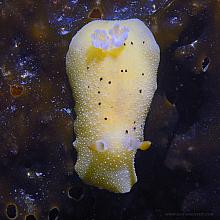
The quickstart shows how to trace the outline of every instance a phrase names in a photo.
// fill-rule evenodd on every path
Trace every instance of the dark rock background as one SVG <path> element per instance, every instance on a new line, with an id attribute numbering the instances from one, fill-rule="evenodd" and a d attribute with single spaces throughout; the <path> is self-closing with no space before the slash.
<path id="1" fill-rule="evenodd" d="M 79 220 L 118 219 L 125 220 L 184 219 L 220 219 L 220 113 L 220 76 L 218 68 L 220 61 L 220 2 L 216 0 L 114 0 L 110 1 L 62 0 L 0 0 L 0 219 L 53 220 Z M 152 147 L 147 152 L 138 152 L 136 158 L 136 167 L 138 182 L 129 194 L 115 194 L 86 185 L 79 179 L 74 171 L 76 153 L 72 146 L 74 138 L 73 129 L 75 115 L 73 110 L 74 102 L 65 70 L 65 56 L 72 36 L 84 25 L 94 19 L 126 19 L 135 17 L 139 18 L 147 24 L 154 34 L 161 49 L 161 60 L 158 73 L 158 86 L 145 127 L 145 138 L 152 141 Z"/>

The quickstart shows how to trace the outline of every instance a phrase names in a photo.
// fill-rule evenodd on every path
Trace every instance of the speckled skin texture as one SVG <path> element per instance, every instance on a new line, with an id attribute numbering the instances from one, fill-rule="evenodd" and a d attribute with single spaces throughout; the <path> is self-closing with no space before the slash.
<path id="1" fill-rule="evenodd" d="M 137 180 L 134 165 L 134 161 L 136 149 L 129 151 L 124 145 L 127 139 L 133 138 L 143 142 L 143 130 L 146 117 L 156 88 L 157 70 L 160 56 L 159 52 L 159 48 L 152 34 L 145 24 L 138 19 L 132 19 L 121 21 L 95 21 L 91 22 L 82 28 L 72 39 L 67 56 L 66 63 L 68 76 L 76 103 L 75 108 L 77 116 L 74 127 L 75 127 L 76 137 L 74 144 L 77 150 L 78 156 L 75 168 L 79 176 L 87 183 L 115 192 L 123 193 L 128 192 Z M 128 38 L 122 46 L 106 51 L 92 46 L 91 39 L 91 34 L 97 29 L 102 29 L 108 31 L 116 22 L 129 28 L 129 33 Z M 103 140 L 108 145 L 108 149 L 103 152 L 96 151 L 89 148 L 99 140 Z"/>

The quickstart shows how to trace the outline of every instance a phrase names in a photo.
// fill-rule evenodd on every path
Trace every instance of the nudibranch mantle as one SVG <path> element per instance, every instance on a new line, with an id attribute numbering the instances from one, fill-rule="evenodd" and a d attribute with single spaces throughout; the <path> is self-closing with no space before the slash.
<path id="1" fill-rule="evenodd" d="M 138 19 L 131 19 L 127 20 L 98 20 L 90 22 L 77 32 L 70 44 L 66 59 L 66 67 L 69 80 L 75 101 L 75 111 L 77 116 L 74 126 L 76 137 L 74 144 L 77 151 L 77 161 L 74 168 L 82 180 L 89 184 L 115 192 L 124 193 L 129 192 L 137 180 L 134 164 L 135 155 L 138 148 L 144 150 L 150 146 L 150 142 L 143 142 L 143 131 L 145 122 L 153 96 L 157 86 L 157 70 L 159 63 L 160 55 L 160 51 L 152 33 L 143 22 Z M 100 46 L 96 41 L 97 37 L 103 41 Z"/>

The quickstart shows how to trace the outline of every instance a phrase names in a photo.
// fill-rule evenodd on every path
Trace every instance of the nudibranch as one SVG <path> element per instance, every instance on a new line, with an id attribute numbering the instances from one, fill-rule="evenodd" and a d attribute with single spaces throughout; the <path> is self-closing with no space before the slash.
<path id="1" fill-rule="evenodd" d="M 159 63 L 160 55 L 160 51 L 152 33 L 144 23 L 138 19 L 130 19 L 128 20 L 98 20 L 90 22 L 79 30 L 73 38 L 71 42 L 67 53 L 66 62 L 67 73 L 75 101 L 75 111 L 77 116 L 74 126 L 76 138 L 73 144 L 77 151 L 77 161 L 75 165 L 75 169 L 81 179 L 87 183 L 113 192 L 124 193 L 129 192 L 137 180 L 134 164 L 135 156 L 137 149 L 145 150 L 150 146 L 150 142 L 143 140 L 143 131 L 146 118 L 154 93 L 157 87 L 157 70 Z"/>

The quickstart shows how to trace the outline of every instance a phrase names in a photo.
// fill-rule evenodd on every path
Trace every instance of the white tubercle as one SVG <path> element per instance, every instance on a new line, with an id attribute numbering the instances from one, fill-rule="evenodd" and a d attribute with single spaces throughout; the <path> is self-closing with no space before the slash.
<path id="1" fill-rule="evenodd" d="M 96 141 L 96 149 L 98 152 L 102 152 L 107 150 L 108 149 L 108 145 L 106 141 L 104 140 L 100 140 Z"/>
<path id="2" fill-rule="evenodd" d="M 94 33 L 91 36 L 92 41 L 92 45 L 96 48 L 102 49 L 103 50 L 107 50 L 120 47 L 122 46 L 128 37 L 128 33 L 129 31 L 128 27 L 124 26 L 120 26 L 120 24 L 119 23 L 115 23 L 113 27 L 108 32 L 105 30 L 96 29 Z"/>

